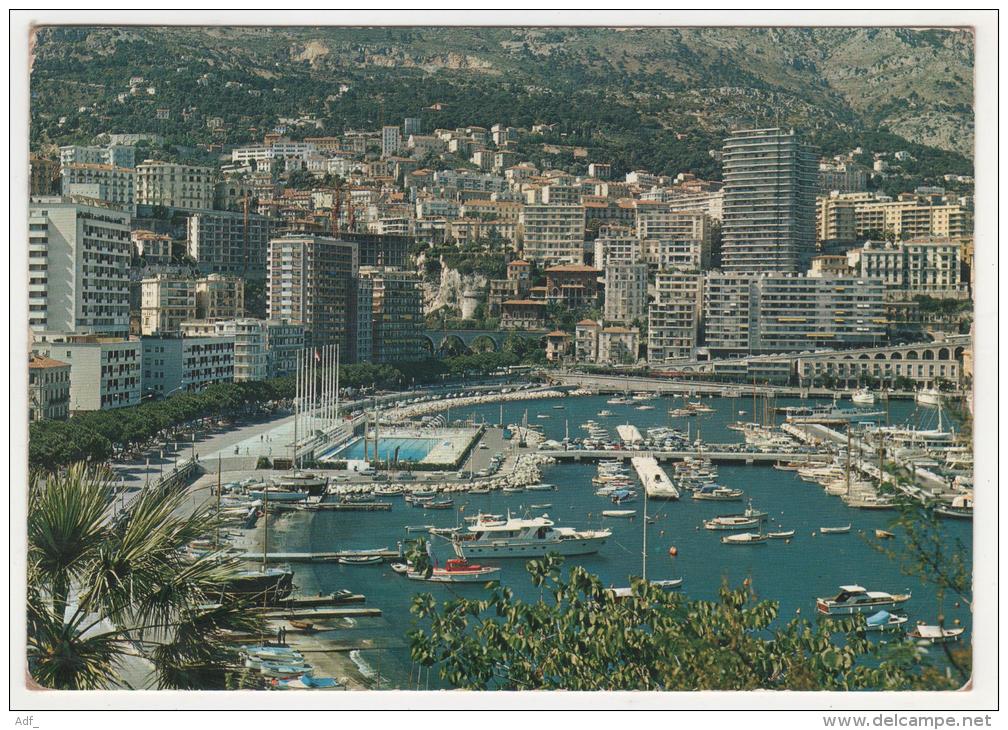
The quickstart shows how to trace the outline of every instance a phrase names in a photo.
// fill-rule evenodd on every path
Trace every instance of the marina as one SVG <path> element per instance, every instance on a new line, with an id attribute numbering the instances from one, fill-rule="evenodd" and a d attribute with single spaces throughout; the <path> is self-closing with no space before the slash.
<path id="1" fill-rule="evenodd" d="M 255 540 L 269 521 L 268 565 L 291 566 L 298 600 L 339 590 L 366 598 L 368 610 L 350 615 L 337 609 L 354 607 L 329 604 L 272 611 L 274 626 L 293 619 L 312 625 L 292 640 L 324 657 L 328 647 L 341 647 L 371 671 L 380 664 L 383 686 L 406 686 L 415 672 L 402 634 L 413 620 L 408 608 L 416 592 L 430 592 L 440 601 L 455 595 L 480 596 L 485 579 L 498 580 L 521 597 L 534 598 L 524 568 L 525 560 L 547 553 L 546 543 L 562 546 L 569 564 L 580 564 L 610 585 L 626 586 L 630 577 L 641 574 L 642 529 L 647 530 L 647 579 L 676 588 L 686 579 L 691 597 L 714 599 L 723 578 L 736 585 L 747 578 L 781 605 L 781 615 L 815 614 L 817 597 L 835 595 L 837 585 L 871 584 L 905 597 L 898 609 L 915 618 L 935 615 L 935 598 L 929 586 L 918 584 L 910 592 L 897 564 L 881 557 L 866 543 L 890 532 L 891 512 L 853 507 L 843 499 L 847 494 L 845 425 L 788 421 L 786 412 L 770 414 L 764 428 L 775 430 L 775 446 L 763 451 L 746 442 L 745 431 L 732 428 L 740 410 L 732 398 L 708 398 L 693 416 L 669 416 L 670 397 L 654 396 L 655 410 L 637 411 L 638 401 L 611 403 L 603 396 L 565 397 L 563 418 L 535 419 L 539 408 L 554 412 L 560 398 L 537 395 L 498 402 L 484 395 L 479 403 L 451 409 L 452 417 L 483 433 L 457 473 L 409 473 L 395 468 L 360 474 L 316 468 L 313 474 L 329 483 L 325 495 L 288 505 L 271 504 L 269 520 L 260 519 L 248 536 Z M 440 576 L 396 575 L 409 540 L 427 538 Z M 863 459 L 851 459 L 851 485 L 871 484 L 871 435 L 857 426 L 865 441 Z M 946 519 L 942 528 L 968 546 L 969 520 Z M 913 418 L 914 402 L 890 403 L 892 424 Z M 949 620 L 969 621 L 969 612 L 946 601 L 941 608 Z M 478 571 L 447 571 L 447 561 L 465 557 Z M 246 562 L 263 563 L 262 545 L 238 554 Z M 597 414 L 608 408 L 621 426 L 601 426 Z M 778 398 L 777 407 L 830 407 Z M 238 472 L 226 476 L 236 484 L 249 476 Z M 238 497 L 231 509 L 240 517 L 245 511 Z M 474 535 L 508 534 L 504 542 Z M 719 499 L 688 498 L 717 492 Z M 858 437 L 853 437 L 852 453 L 859 453 Z M 348 520 L 346 510 L 362 510 Z M 545 540 L 533 539 L 543 527 Z M 816 488 L 817 481 L 838 486 Z"/>

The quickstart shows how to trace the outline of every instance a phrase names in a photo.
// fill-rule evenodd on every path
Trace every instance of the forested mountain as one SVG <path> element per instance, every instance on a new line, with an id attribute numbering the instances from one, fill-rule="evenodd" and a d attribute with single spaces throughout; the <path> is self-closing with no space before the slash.
<path id="1" fill-rule="evenodd" d="M 686 170 L 717 178 L 718 164 L 709 154 L 730 127 L 778 125 L 802 128 L 825 155 L 860 145 L 872 150 L 908 149 L 919 162 L 923 174 L 970 173 L 973 142 L 973 39 L 970 31 L 890 28 L 568 28 L 328 28 L 63 27 L 38 29 L 32 77 L 32 147 L 87 140 L 104 130 L 161 132 L 171 144 L 194 147 L 211 141 L 237 143 L 258 139 L 281 118 L 316 117 L 323 128 L 300 128 L 296 134 L 321 134 L 401 122 L 404 116 L 421 116 L 426 128 L 502 123 L 527 128 L 536 123 L 557 123 L 549 141 L 588 147 L 593 157 L 613 162 L 616 171 L 641 167 L 668 174 Z M 214 135 L 206 120 L 221 117 L 227 132 Z M 141 76 L 144 82 L 130 94 L 130 79 Z M 168 119 L 157 119 L 156 109 L 167 110 Z"/>

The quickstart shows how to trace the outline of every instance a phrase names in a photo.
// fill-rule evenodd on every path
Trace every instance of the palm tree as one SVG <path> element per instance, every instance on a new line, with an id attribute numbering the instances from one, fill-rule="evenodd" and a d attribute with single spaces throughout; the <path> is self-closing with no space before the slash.
<path id="1" fill-rule="evenodd" d="M 224 688 L 237 656 L 225 641 L 225 630 L 257 631 L 262 625 L 247 603 L 223 597 L 221 587 L 236 569 L 217 552 L 193 559 L 184 550 L 189 542 L 213 531 L 216 521 L 207 511 L 185 510 L 185 494 L 146 489 L 125 509 L 115 512 L 116 496 L 111 472 L 107 468 L 77 464 L 57 473 L 33 472 L 29 482 L 27 643 L 29 671 L 37 682 L 47 687 L 63 689 L 98 689 L 127 685 L 119 673 L 128 654 L 142 658 L 153 667 L 146 687 L 185 689 Z"/>

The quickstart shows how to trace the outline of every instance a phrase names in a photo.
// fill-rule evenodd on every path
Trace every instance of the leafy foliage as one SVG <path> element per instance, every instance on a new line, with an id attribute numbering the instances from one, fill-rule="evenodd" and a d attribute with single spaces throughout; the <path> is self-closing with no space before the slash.
<path id="1" fill-rule="evenodd" d="M 214 602 L 224 584 L 236 568 L 215 552 L 191 559 L 186 556 L 186 545 L 215 528 L 215 520 L 205 512 L 185 511 L 186 494 L 145 490 L 123 511 L 113 513 L 115 494 L 109 470 L 77 463 L 63 472 L 31 473 L 28 512 L 28 663 L 33 678 L 44 686 L 59 689 L 102 689 L 121 684 L 120 670 L 127 655 L 138 655 L 153 663 L 155 687 L 179 689 L 222 688 L 237 657 L 234 647 L 225 641 L 226 630 L 255 631 L 261 623 L 242 601 Z"/>
<path id="2" fill-rule="evenodd" d="M 541 589 L 541 599 L 531 604 L 515 598 L 511 589 L 489 582 L 487 599 L 457 598 L 438 607 L 430 594 L 415 596 L 411 610 L 426 627 L 410 632 L 412 659 L 425 666 L 438 666 L 441 678 L 454 686 L 470 689 L 665 690 L 824 690 L 952 688 L 950 681 L 924 662 L 910 642 L 873 643 L 866 638 L 862 617 L 820 620 L 815 624 L 797 618 L 776 629 L 777 603 L 758 599 L 748 584 L 736 590 L 723 585 L 717 601 L 692 600 L 637 579 L 631 581 L 631 596 L 621 599 L 580 566 L 572 567 L 565 578 L 560 573 L 561 558 L 551 556 L 527 563 L 532 583 Z"/>

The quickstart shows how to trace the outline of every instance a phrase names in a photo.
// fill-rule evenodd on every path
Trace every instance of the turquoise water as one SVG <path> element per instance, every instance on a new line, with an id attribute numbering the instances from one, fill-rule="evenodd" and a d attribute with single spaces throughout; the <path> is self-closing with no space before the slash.
<path id="1" fill-rule="evenodd" d="M 649 514 L 659 517 L 648 529 L 648 578 L 684 578 L 683 593 L 695 598 L 715 599 L 723 579 L 736 586 L 749 576 L 757 595 L 779 601 L 782 621 L 799 612 L 813 619 L 815 597 L 835 593 L 839 584 L 860 583 L 868 588 L 893 592 L 911 589 L 914 597 L 904 606 L 913 624 L 919 619 L 933 624 L 939 612 L 970 627 L 968 610 L 947 596 L 940 606 L 932 587 L 901 574 L 898 564 L 871 549 L 875 528 L 885 528 L 896 513 L 852 510 L 814 484 L 801 481 L 795 473 L 759 466 L 718 466 L 720 482 L 744 490 L 755 506 L 770 513 L 769 529 L 797 530 L 790 544 L 777 540 L 761 546 L 728 546 L 720 544 L 720 534 L 702 529 L 702 520 L 740 510 L 741 504 L 687 500 L 649 503 Z M 599 575 L 605 584 L 626 585 L 630 575 L 640 575 L 642 544 L 641 500 L 626 506 L 640 511 L 633 520 L 601 518 L 600 512 L 612 504 L 594 494 L 595 465 L 566 463 L 543 468 L 543 479 L 558 486 L 557 492 L 496 493 L 455 497 L 462 514 L 525 512 L 530 504 L 553 503 L 546 511 L 560 526 L 612 528 L 614 534 L 598 554 L 568 559 Z M 414 624 L 408 609 L 414 593 L 429 592 L 442 601 L 458 594 L 477 598 L 484 590 L 478 585 L 418 584 L 393 573 L 387 566 L 350 566 L 317 564 L 296 566 L 296 583 L 306 593 L 347 588 L 367 595 L 367 605 L 382 608 L 382 618 L 361 619 L 332 633 L 343 640 L 373 638 L 382 649 L 361 651 L 362 658 L 375 668 L 379 663 L 387 684 L 402 688 L 415 686 L 404 635 Z M 426 512 L 396 501 L 392 512 L 293 514 L 280 520 L 276 528 L 285 551 L 394 547 L 398 541 L 418 536 L 404 532 L 404 525 L 454 526 L 459 516 L 451 510 Z M 642 428 L 671 424 L 667 409 L 682 402 L 665 398 L 653 401 L 654 411 L 636 411 L 634 405 L 607 405 L 604 396 L 505 403 L 505 423 L 520 421 L 527 407 L 530 423 L 539 423 L 550 438 L 563 438 L 566 418 L 572 438 L 586 434 L 578 426 L 589 418 L 607 424 L 615 437 L 615 426 L 628 421 Z M 741 435 L 724 427 L 734 421 L 751 417 L 752 398 L 707 400 L 717 411 L 701 419 L 704 442 L 742 442 Z M 530 583 L 522 560 L 501 560 L 501 578 L 521 599 L 536 600 L 539 592 Z M 893 402 L 888 410 L 891 422 L 926 422 L 927 416 L 910 402 Z M 971 556 L 971 523 L 949 519 L 941 524 L 951 540 L 960 539 Z M 453 412 L 453 417 L 498 421 L 500 405 L 491 404 Z M 823 526 L 837 526 L 853 523 L 851 534 L 811 536 Z M 452 557 L 447 542 L 434 538 L 436 558 Z M 614 418 L 597 417 L 600 409 L 612 410 Z M 432 670 L 430 688 L 440 686 Z M 685 430 L 685 418 L 671 422 Z M 799 401 L 779 401 L 778 405 L 799 405 Z M 539 412 L 551 415 L 550 419 L 534 419 Z M 890 540 L 888 547 L 899 549 L 899 540 Z M 679 550 L 676 558 L 668 556 L 672 546 Z M 552 409 L 559 402 L 565 410 Z"/>
<path id="2" fill-rule="evenodd" d="M 378 443 L 378 454 L 379 460 L 397 460 L 401 462 L 421 462 L 440 441 L 435 438 L 413 438 L 395 437 L 383 438 L 379 436 Z M 341 450 L 327 455 L 328 458 L 336 455 L 345 459 L 364 459 L 364 439 L 357 439 Z M 374 460 L 374 446 L 372 441 L 368 447 L 369 459 Z"/>

